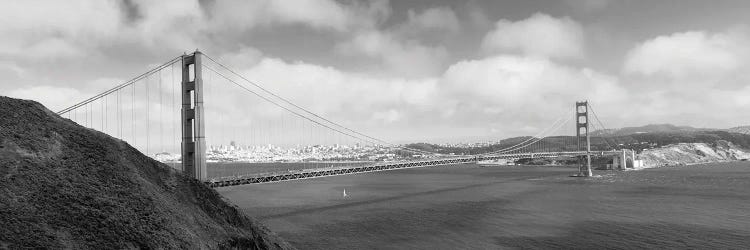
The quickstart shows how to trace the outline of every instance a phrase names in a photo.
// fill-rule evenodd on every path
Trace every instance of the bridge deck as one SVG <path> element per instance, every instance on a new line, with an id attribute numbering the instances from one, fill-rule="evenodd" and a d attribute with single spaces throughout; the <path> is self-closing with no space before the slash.
<path id="1" fill-rule="evenodd" d="M 523 153 L 513 154 L 503 154 L 483 156 L 469 156 L 450 158 L 415 161 L 397 162 L 377 164 L 370 166 L 358 166 L 303 170 L 300 172 L 292 172 L 272 173 L 256 175 L 226 177 L 207 181 L 206 184 L 212 187 L 218 187 L 239 185 L 252 184 L 275 182 L 322 177 L 389 170 L 411 168 L 445 165 L 468 163 L 487 160 L 508 159 L 535 158 L 543 158 L 586 155 L 586 151 L 574 151 L 570 152 Z M 592 151 L 591 155 L 606 155 L 618 153 L 617 151 Z"/>

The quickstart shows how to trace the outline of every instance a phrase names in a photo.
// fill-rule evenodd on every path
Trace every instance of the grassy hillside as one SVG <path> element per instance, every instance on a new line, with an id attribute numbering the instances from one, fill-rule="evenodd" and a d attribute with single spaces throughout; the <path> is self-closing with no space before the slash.
<path id="1" fill-rule="evenodd" d="M 203 184 L 143 155 L 126 143 L 99 132 L 82 127 L 71 121 L 63 119 L 36 102 L 0 97 L 0 249 L 38 248 L 99 249 L 143 248 L 148 249 L 216 249 L 220 248 L 269 249 L 291 248 L 288 244 L 226 202 L 218 193 Z"/>

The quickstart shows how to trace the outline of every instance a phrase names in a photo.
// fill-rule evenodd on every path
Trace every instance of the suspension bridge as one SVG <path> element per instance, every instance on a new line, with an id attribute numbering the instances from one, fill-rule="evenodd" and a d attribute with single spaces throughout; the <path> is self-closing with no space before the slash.
<path id="1" fill-rule="evenodd" d="M 269 85 L 262 85 L 200 51 L 176 57 L 132 79 L 57 112 L 60 115 L 89 128 L 94 129 L 125 141 L 142 152 L 214 187 L 282 181 L 397 169 L 480 162 L 485 161 L 567 157 L 581 159 L 578 176 L 591 176 L 591 156 L 611 156 L 619 160 L 619 166 L 627 166 L 628 150 L 619 148 L 604 137 L 593 137 L 608 146 L 592 149 L 590 131 L 607 130 L 588 102 L 576 102 L 574 112 L 565 114 L 536 135 L 500 141 L 487 146 L 493 150 L 474 154 L 441 153 L 388 142 L 336 122 L 277 94 Z M 561 136 L 569 128 L 575 128 L 575 136 Z"/>

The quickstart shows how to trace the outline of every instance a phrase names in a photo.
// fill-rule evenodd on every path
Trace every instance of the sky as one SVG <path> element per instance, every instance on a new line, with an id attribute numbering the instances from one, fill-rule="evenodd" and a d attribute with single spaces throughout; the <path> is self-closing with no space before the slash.
<path id="1" fill-rule="evenodd" d="M 568 112 L 571 117 L 575 101 L 588 100 L 608 128 L 659 123 L 719 128 L 748 125 L 750 65 L 750 1 L 729 1 L 663 0 L 459 1 L 251 0 L 205 0 L 119 1 L 97 0 L 7 0 L 0 10 L 0 95 L 36 100 L 53 110 L 59 110 L 112 87 L 178 55 L 198 49 L 237 70 L 246 77 L 308 109 L 361 132 L 392 141 L 442 141 L 473 140 L 534 134 Z"/>

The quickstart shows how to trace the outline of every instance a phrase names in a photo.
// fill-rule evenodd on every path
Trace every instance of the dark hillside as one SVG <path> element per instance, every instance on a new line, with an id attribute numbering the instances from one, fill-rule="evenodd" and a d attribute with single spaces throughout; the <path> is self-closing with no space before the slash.
<path id="1" fill-rule="evenodd" d="M 57 115 L 36 102 L 0 97 L 0 249 L 36 248 L 99 249 L 143 248 L 162 249 L 215 249 L 222 248 L 267 249 L 291 248 L 282 240 L 226 202 L 218 193 L 203 184 L 143 155 L 126 143 L 99 132 L 82 127 Z"/>

